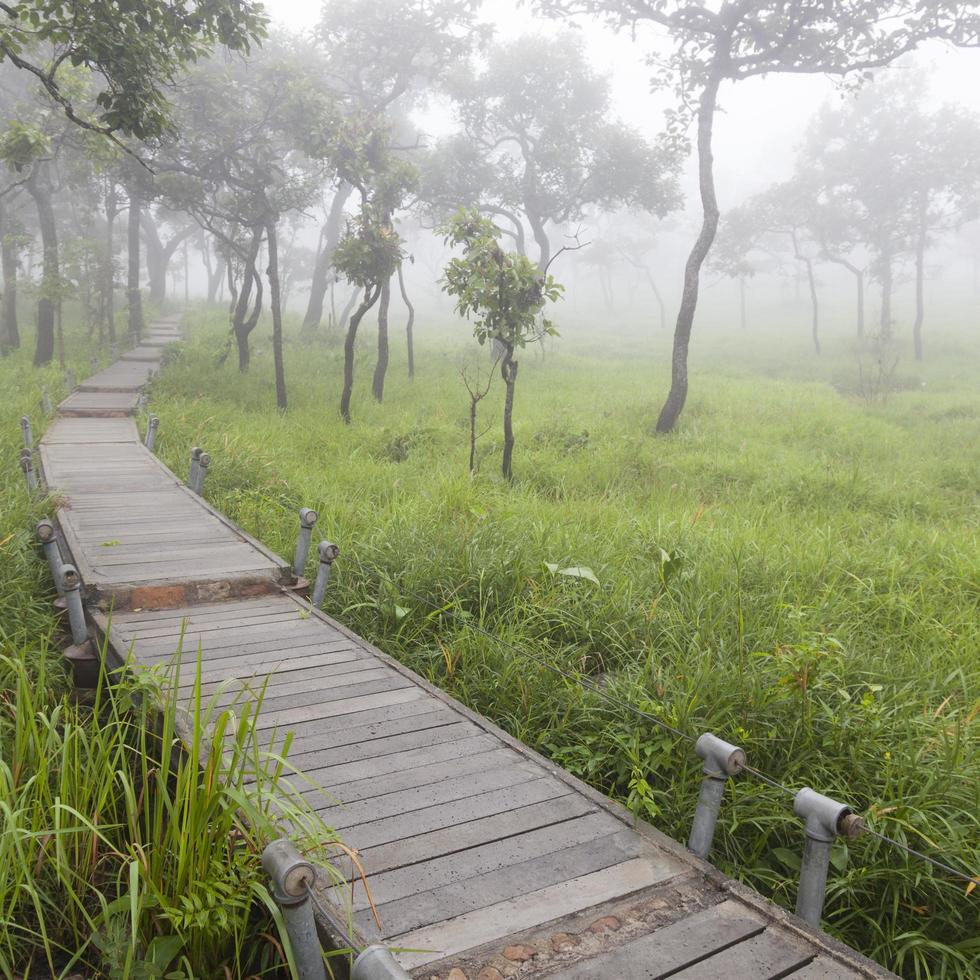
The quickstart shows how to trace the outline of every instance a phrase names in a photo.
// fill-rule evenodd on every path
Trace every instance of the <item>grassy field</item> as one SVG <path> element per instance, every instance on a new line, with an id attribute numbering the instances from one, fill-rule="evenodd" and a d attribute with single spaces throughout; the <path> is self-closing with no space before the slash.
<path id="1" fill-rule="evenodd" d="M 22 444 L 19 416 L 29 414 L 38 439 L 50 419 L 40 406 L 43 386 L 55 403 L 66 393 L 60 368 L 32 369 L 29 336 L 23 350 L 0 360 L 0 676 L 0 976 L 164 977 L 285 976 L 284 955 L 291 956 L 283 924 L 258 861 L 261 850 L 288 818 L 323 842 L 331 836 L 282 786 L 277 763 L 260 749 L 248 706 L 224 713 L 200 698 L 191 713 L 190 736 L 203 745 L 204 734 L 227 733 L 223 753 L 211 749 L 204 770 L 197 766 L 198 755 L 178 752 L 176 701 L 165 696 L 166 676 L 145 673 L 120 679 L 76 699 L 60 653 L 69 641 L 52 610 L 53 586 L 34 540 L 35 521 L 51 513 L 51 502 L 29 496 L 17 461 Z M 81 378 L 91 371 L 84 335 L 68 331 L 68 366 Z M 253 779 L 262 790 L 263 802 L 245 784 Z"/>
<path id="2" fill-rule="evenodd" d="M 709 730 L 743 744 L 751 762 L 793 788 L 811 784 L 869 814 L 872 826 L 974 873 L 980 872 L 980 618 L 978 614 L 978 352 L 972 341 L 938 343 L 925 368 L 899 362 L 886 404 L 860 399 L 856 357 L 842 341 L 817 363 L 799 338 L 718 336 L 702 342 L 684 424 L 670 439 L 649 435 L 665 380 L 665 341 L 623 340 L 615 356 L 595 337 L 578 337 L 522 358 L 517 403 L 516 484 L 508 486 L 497 476 L 501 387 L 481 404 L 481 471 L 467 474 L 467 399 L 457 368 L 473 356 L 462 324 L 450 341 L 424 340 L 414 384 L 395 357 L 383 406 L 371 402 L 371 337 L 360 346 L 353 426 L 343 427 L 337 413 L 341 366 L 335 345 L 293 337 L 285 353 L 291 410 L 283 417 L 274 410 L 270 351 L 262 339 L 249 376 L 215 364 L 224 341 L 221 315 L 192 314 L 189 344 L 154 386 L 152 410 L 161 416 L 161 455 L 181 474 L 192 444 L 212 452 L 206 496 L 281 554 L 291 554 L 299 505 L 320 511 L 319 533 L 343 548 L 327 608 L 394 655 L 673 835 L 685 838 L 699 776 L 691 746 L 583 691 L 505 644 L 601 683 L 606 691 L 693 735 Z M 825 922 L 837 935 L 907 976 L 968 977 L 980 952 L 980 894 L 871 837 L 836 847 Z M 746 776 L 728 798 L 714 858 L 722 868 L 791 906 L 802 835 L 787 795 Z M 561 573 L 584 566 L 595 578 Z"/>

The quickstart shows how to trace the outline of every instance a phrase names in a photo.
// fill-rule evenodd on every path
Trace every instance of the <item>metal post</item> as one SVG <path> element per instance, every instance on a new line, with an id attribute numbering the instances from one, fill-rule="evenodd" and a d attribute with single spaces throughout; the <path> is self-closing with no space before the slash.
<path id="1" fill-rule="evenodd" d="M 262 866 L 272 881 L 274 899 L 281 908 L 296 966 L 299 980 L 326 980 L 326 973 L 310 897 L 310 889 L 315 881 L 315 868 L 303 858 L 290 840 L 282 838 L 267 845 L 262 853 Z"/>
<path id="2" fill-rule="evenodd" d="M 211 462 L 211 456 L 206 452 L 202 452 L 199 458 L 196 477 L 196 484 L 193 488 L 198 495 L 203 496 L 203 488 L 206 475 Z"/>
<path id="3" fill-rule="evenodd" d="M 66 388 L 70 394 L 76 386 L 76 378 L 74 370 L 68 367 L 65 372 L 65 380 Z"/>
<path id="4" fill-rule="evenodd" d="M 64 589 L 62 581 L 63 569 L 63 562 L 54 526 L 50 520 L 45 519 L 36 524 L 36 534 L 42 546 L 54 582 L 59 595 L 64 596 Z"/>
<path id="5" fill-rule="evenodd" d="M 689 849 L 700 858 L 706 859 L 711 849 L 716 824 L 728 778 L 742 770 L 746 763 L 746 756 L 743 750 L 709 733 L 703 733 L 695 743 L 695 752 L 704 762 L 703 775 L 688 845 Z"/>
<path id="6" fill-rule="evenodd" d="M 98 360 L 97 356 L 93 355 L 90 358 L 90 370 L 93 375 L 98 372 Z"/>
<path id="7" fill-rule="evenodd" d="M 150 452 L 154 451 L 156 438 L 160 419 L 155 415 L 150 415 L 148 421 L 145 442 L 145 446 Z"/>
<path id="8" fill-rule="evenodd" d="M 42 387 L 41 402 L 42 411 L 45 415 L 49 415 L 53 412 L 53 407 L 48 387 Z"/>
<path id="9" fill-rule="evenodd" d="M 70 564 L 64 564 L 61 569 L 63 590 L 66 598 L 73 644 L 80 647 L 88 640 L 88 628 L 86 623 L 81 592 L 81 580 L 76 568 Z"/>
<path id="10" fill-rule="evenodd" d="M 398 963 L 388 948 L 381 945 L 372 945 L 367 947 L 359 954 L 354 963 L 351 974 L 351 980 L 411 980 L 411 975 L 403 968 Z"/>
<path id="11" fill-rule="evenodd" d="M 323 541 L 318 545 L 319 565 L 313 591 L 312 602 L 315 607 L 320 607 L 323 601 L 330 576 L 333 562 L 339 557 L 340 551 L 339 547 L 327 541 Z"/>
<path id="12" fill-rule="evenodd" d="M 119 347 L 118 342 L 112 342 L 110 345 L 110 357 L 112 362 L 114 362 L 118 359 L 119 353 Z"/>
<path id="13" fill-rule="evenodd" d="M 187 482 L 187 486 L 193 490 L 196 488 L 198 466 L 200 457 L 203 451 L 200 447 L 194 446 L 190 453 L 190 467 Z"/>
<path id="14" fill-rule="evenodd" d="M 317 512 L 308 508 L 301 508 L 299 512 L 299 530 L 293 565 L 294 573 L 297 579 L 302 577 L 307 563 L 313 528 L 319 518 Z"/>
<path id="15" fill-rule="evenodd" d="M 21 468 L 24 473 L 27 486 L 29 492 L 34 492 L 38 487 L 38 482 L 37 475 L 34 469 L 32 451 L 29 449 L 25 448 L 21 450 L 20 461 Z"/>
<path id="16" fill-rule="evenodd" d="M 29 417 L 25 415 L 21 417 L 20 423 L 22 431 L 24 446 L 24 448 L 33 449 L 33 435 Z"/>
<path id="17" fill-rule="evenodd" d="M 857 838 L 864 828 L 864 821 L 847 806 L 806 787 L 798 792 L 794 800 L 794 812 L 805 820 L 805 842 L 795 914 L 816 928 L 820 926 L 828 873 L 831 846 L 838 835 Z"/>

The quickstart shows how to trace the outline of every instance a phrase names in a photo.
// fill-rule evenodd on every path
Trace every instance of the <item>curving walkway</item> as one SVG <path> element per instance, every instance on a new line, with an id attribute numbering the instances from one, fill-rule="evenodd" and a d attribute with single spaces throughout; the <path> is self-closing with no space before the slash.
<path id="1" fill-rule="evenodd" d="M 179 643 L 202 651 L 204 691 L 214 692 L 231 678 L 246 686 L 269 682 L 259 723 L 268 741 L 289 729 L 296 736 L 289 758 L 311 780 L 308 801 L 361 857 L 381 922 L 377 927 L 362 887 L 353 886 L 354 925 L 362 942 L 383 941 L 401 950 L 397 958 L 418 977 L 491 980 L 512 976 L 575 978 L 733 978 L 805 980 L 892 976 L 728 879 L 650 826 L 634 827 L 631 815 L 498 729 L 293 594 L 290 567 L 194 494 L 141 443 L 133 418 L 141 388 L 157 369 L 164 345 L 180 336 L 177 319 L 156 320 L 139 347 L 79 387 L 62 404 L 40 447 L 43 473 L 58 502 L 57 518 L 71 557 L 83 577 L 90 616 L 120 658 L 133 648 L 138 663 L 168 662 Z M 351 886 L 333 896 L 325 884 L 322 899 L 336 899 L 337 917 L 322 923 L 329 932 L 350 900 Z"/>

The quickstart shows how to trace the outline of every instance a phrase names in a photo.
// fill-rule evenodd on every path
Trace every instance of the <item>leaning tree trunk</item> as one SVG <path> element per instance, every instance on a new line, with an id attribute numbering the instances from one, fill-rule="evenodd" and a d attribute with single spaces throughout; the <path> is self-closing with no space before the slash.
<path id="1" fill-rule="evenodd" d="M 698 137 L 699 183 L 703 214 L 701 230 L 686 263 L 682 296 L 674 333 L 671 387 L 657 422 L 656 432 L 667 433 L 673 430 L 685 404 L 688 390 L 688 353 L 699 291 L 700 272 L 716 235 L 720 216 L 714 183 L 713 170 L 712 136 L 714 113 L 722 75 L 716 72 L 710 75 L 700 100 L 698 112 Z"/>
<path id="2" fill-rule="evenodd" d="M 532 211 L 528 210 L 527 214 L 534 238 L 539 250 L 538 267 L 543 272 L 549 264 L 551 256 L 551 243 L 545 227 L 545 221 Z"/>
<path id="3" fill-rule="evenodd" d="M 280 282 L 279 273 L 278 244 L 276 224 L 275 220 L 269 219 L 266 225 L 266 231 L 268 247 L 268 267 L 267 272 L 270 289 L 270 304 L 273 326 L 272 340 L 276 389 L 277 406 L 280 411 L 287 410 L 287 393 L 284 372 Z"/>
<path id="4" fill-rule="evenodd" d="M 881 340 L 886 341 L 891 339 L 892 331 L 892 306 L 893 274 L 891 249 L 889 245 L 882 253 L 880 258 L 881 268 L 881 283 L 882 297 L 880 317 L 880 334 Z"/>
<path id="5" fill-rule="evenodd" d="M 503 344 L 504 350 L 501 366 L 501 372 L 505 387 L 505 400 L 503 420 L 504 440 L 502 462 L 502 471 L 504 478 L 509 481 L 513 479 L 512 459 L 515 440 L 513 430 L 513 415 L 514 397 L 518 367 L 518 363 L 514 356 L 514 349 L 512 344 Z"/>
<path id="6" fill-rule="evenodd" d="M 140 283 L 140 240 L 141 206 L 139 191 L 134 181 L 129 187 L 128 238 L 128 260 L 127 283 L 128 311 L 128 328 L 133 345 L 137 344 L 142 334 L 144 324 Z"/>
<path id="7" fill-rule="evenodd" d="M 340 407 L 340 413 L 345 423 L 350 424 L 351 420 L 350 405 L 353 386 L 355 345 L 357 332 L 361 321 L 378 300 L 381 290 L 380 286 L 365 288 L 362 301 L 351 317 L 345 340 L 344 353 L 344 381 Z"/>
<path id="8" fill-rule="evenodd" d="M 406 333 L 408 368 L 408 376 L 410 380 L 414 380 L 415 372 L 414 345 L 414 333 L 415 309 L 408 295 L 404 278 L 402 264 L 399 262 L 397 273 L 399 286 L 402 299 L 408 310 L 408 318 L 406 326 Z"/>
<path id="9" fill-rule="evenodd" d="M 330 283 L 333 255 L 342 231 L 344 208 L 354 187 L 342 181 L 335 195 L 324 228 L 324 243 L 322 251 L 318 257 L 311 285 L 307 310 L 304 316 L 303 328 L 318 329 L 322 319 L 325 295 Z"/>
<path id="10" fill-rule="evenodd" d="M 923 352 L 922 329 L 924 321 L 924 305 L 925 255 L 927 244 L 926 211 L 924 207 L 920 207 L 918 234 L 916 244 L 915 267 L 915 289 L 916 311 L 913 329 L 914 355 L 917 361 L 923 361 Z"/>
<path id="11" fill-rule="evenodd" d="M 40 367 L 50 362 L 54 356 L 55 334 L 55 314 L 60 282 L 59 255 L 57 229 L 50 188 L 35 174 L 25 184 L 36 205 L 42 244 L 43 259 L 41 288 L 37 306 L 37 333 L 33 364 Z"/>
<path id="12" fill-rule="evenodd" d="M 372 390 L 375 398 L 379 403 L 383 401 L 385 379 L 389 361 L 389 339 L 388 332 L 390 300 L 391 296 L 390 277 L 382 285 L 380 295 L 378 321 L 378 356 L 373 378 Z"/>
<path id="13" fill-rule="evenodd" d="M 0 310 L 0 353 L 5 354 L 20 347 L 20 338 L 17 317 L 17 251 L 14 234 L 8 224 L 0 201 L 0 261 L 4 283 L 4 288 Z"/>
<path id="14" fill-rule="evenodd" d="M 807 274 L 811 303 L 811 335 L 816 355 L 821 354 L 821 346 L 819 334 L 819 309 L 815 275 L 812 260 L 805 257 L 804 262 Z"/>
<path id="15" fill-rule="evenodd" d="M 240 373 L 246 373 L 250 365 L 250 351 L 249 336 L 257 323 L 262 301 L 262 289 L 261 278 L 256 275 L 255 265 L 261 245 L 262 235 L 262 227 L 255 227 L 252 232 L 253 236 L 243 270 L 243 282 L 235 304 L 232 328 L 237 347 Z M 253 283 L 255 287 L 256 295 L 252 316 L 247 316 Z"/>
<path id="16" fill-rule="evenodd" d="M 149 297 L 151 302 L 158 305 L 163 303 L 166 298 L 166 284 L 168 261 L 160 235 L 152 216 L 145 211 L 140 214 L 140 223 L 144 234 L 146 266 L 149 282 Z"/>

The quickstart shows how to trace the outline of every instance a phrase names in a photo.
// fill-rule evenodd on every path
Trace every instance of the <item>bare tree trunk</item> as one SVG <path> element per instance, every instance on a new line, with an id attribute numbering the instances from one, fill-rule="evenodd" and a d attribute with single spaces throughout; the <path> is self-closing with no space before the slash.
<path id="1" fill-rule="evenodd" d="M 857 290 L 857 336 L 858 340 L 863 340 L 865 332 L 865 310 L 864 281 L 864 271 L 855 269 L 855 273 Z"/>
<path id="2" fill-rule="evenodd" d="M 354 368 L 354 358 L 356 337 L 360 322 L 378 300 L 381 290 L 380 285 L 364 290 L 362 301 L 352 316 L 349 324 L 345 340 L 344 355 L 344 382 L 340 406 L 340 413 L 345 423 L 350 424 L 351 420 L 350 405 L 353 386 Z"/>
<path id="3" fill-rule="evenodd" d="M 892 306 L 893 274 L 891 249 L 890 245 L 883 250 L 880 258 L 881 266 L 881 280 L 882 298 L 880 318 L 880 335 L 882 340 L 889 340 L 892 335 Z"/>
<path id="4" fill-rule="evenodd" d="M 303 322 L 303 328 L 318 329 L 322 319 L 325 294 L 330 283 L 333 254 L 341 235 L 344 208 L 354 188 L 349 184 L 342 182 L 335 195 L 324 228 L 324 243 L 322 251 L 318 257 L 311 285 L 307 310 Z"/>
<path id="5" fill-rule="evenodd" d="M 746 286 L 746 277 L 742 274 L 739 278 L 740 308 L 740 327 L 742 331 L 747 330 Z"/>
<path id="6" fill-rule="evenodd" d="M 143 320 L 142 299 L 140 288 L 140 234 L 141 202 L 138 188 L 134 179 L 128 189 L 129 199 L 128 226 L 128 263 L 127 286 L 128 308 L 128 329 L 134 346 L 140 339 L 144 324 Z"/>
<path id="7" fill-rule="evenodd" d="M 391 295 L 391 282 L 389 277 L 381 287 L 378 318 L 378 356 L 373 378 L 372 392 L 375 398 L 380 404 L 383 400 L 385 378 L 389 362 L 389 338 L 388 334 L 390 301 Z"/>
<path id="8" fill-rule="evenodd" d="M 13 230 L 9 225 L 0 200 L 0 260 L 4 283 L 4 288 L 0 313 L 0 354 L 5 354 L 20 347 L 20 338 L 17 317 L 17 250 Z"/>
<path id="9" fill-rule="evenodd" d="M 166 297 L 166 280 L 168 261 L 155 221 L 149 212 L 143 211 L 140 215 L 140 222 L 143 232 L 145 244 L 145 255 L 149 284 L 149 297 L 152 304 L 162 304 Z"/>
<path id="10" fill-rule="evenodd" d="M 56 222 L 50 189 L 45 178 L 35 173 L 25 184 L 36 205 L 42 242 L 43 265 L 41 287 L 37 305 L 37 331 L 35 352 L 33 362 L 35 367 L 48 364 L 54 356 L 55 336 L 55 307 L 60 286 L 59 253 Z"/>
<path id="11" fill-rule="evenodd" d="M 252 231 L 252 240 L 249 247 L 249 251 L 243 267 L 243 279 L 241 288 L 235 301 L 232 328 L 237 347 L 240 373 L 248 372 L 250 364 L 250 355 L 249 336 L 257 322 L 261 304 L 261 279 L 255 274 L 255 263 L 260 249 L 262 237 L 262 227 L 254 227 Z M 256 298 L 252 316 L 247 317 L 253 284 L 256 290 Z"/>
<path id="12" fill-rule="evenodd" d="M 659 317 L 660 329 L 665 330 L 667 326 L 667 318 L 665 302 L 652 273 L 647 267 L 645 273 L 649 284 L 657 301 L 659 309 Z"/>
<path id="13" fill-rule="evenodd" d="M 821 346 L 819 334 L 819 311 L 818 298 L 813 263 L 810 258 L 805 258 L 804 262 L 807 274 L 811 303 L 811 309 L 812 313 L 811 322 L 811 335 L 815 353 L 819 355 L 821 352 Z"/>
<path id="14" fill-rule="evenodd" d="M 922 205 L 919 210 L 919 221 L 915 260 L 915 289 L 916 311 L 913 329 L 914 355 L 916 360 L 921 362 L 923 358 L 923 352 L 922 329 L 924 321 L 924 281 L 925 255 L 927 243 L 926 208 Z"/>
<path id="15" fill-rule="evenodd" d="M 266 231 L 268 246 L 268 267 L 267 272 L 270 288 L 270 303 L 273 325 L 272 339 L 276 388 L 277 406 L 280 411 L 285 411 L 288 406 L 284 372 L 281 305 L 277 232 L 275 219 L 269 219 L 266 225 Z"/>
<path id="16" fill-rule="evenodd" d="M 116 339 L 114 294 L 115 290 L 115 270 L 114 261 L 115 257 L 114 228 L 115 219 L 118 214 L 118 202 L 114 184 L 107 191 L 105 198 L 106 233 L 105 244 L 105 263 L 103 315 L 110 343 L 115 343 Z"/>
<path id="17" fill-rule="evenodd" d="M 356 288 L 348 299 L 342 311 L 338 324 L 341 329 L 345 327 L 352 312 L 358 304 L 359 297 L 362 298 L 362 290 Z"/>
<path id="18" fill-rule="evenodd" d="M 515 440 L 513 430 L 513 415 L 514 397 L 518 367 L 518 363 L 514 356 L 514 349 L 512 344 L 504 344 L 504 351 L 501 363 L 501 370 L 502 378 L 505 384 L 505 402 L 503 420 L 504 440 L 502 462 L 502 474 L 509 481 L 513 479 L 512 459 Z"/>
<path id="19" fill-rule="evenodd" d="M 545 227 L 545 221 L 538 216 L 534 212 L 529 210 L 527 214 L 532 233 L 539 250 L 538 265 L 539 269 L 543 271 L 547 266 L 551 257 L 551 243 Z"/>
<path id="20" fill-rule="evenodd" d="M 415 374 L 414 341 L 413 331 L 415 318 L 415 309 L 408 295 L 405 283 L 402 264 L 399 262 L 397 273 L 401 296 L 408 310 L 408 318 L 406 326 L 406 333 L 408 368 L 408 378 L 413 381 Z"/>

